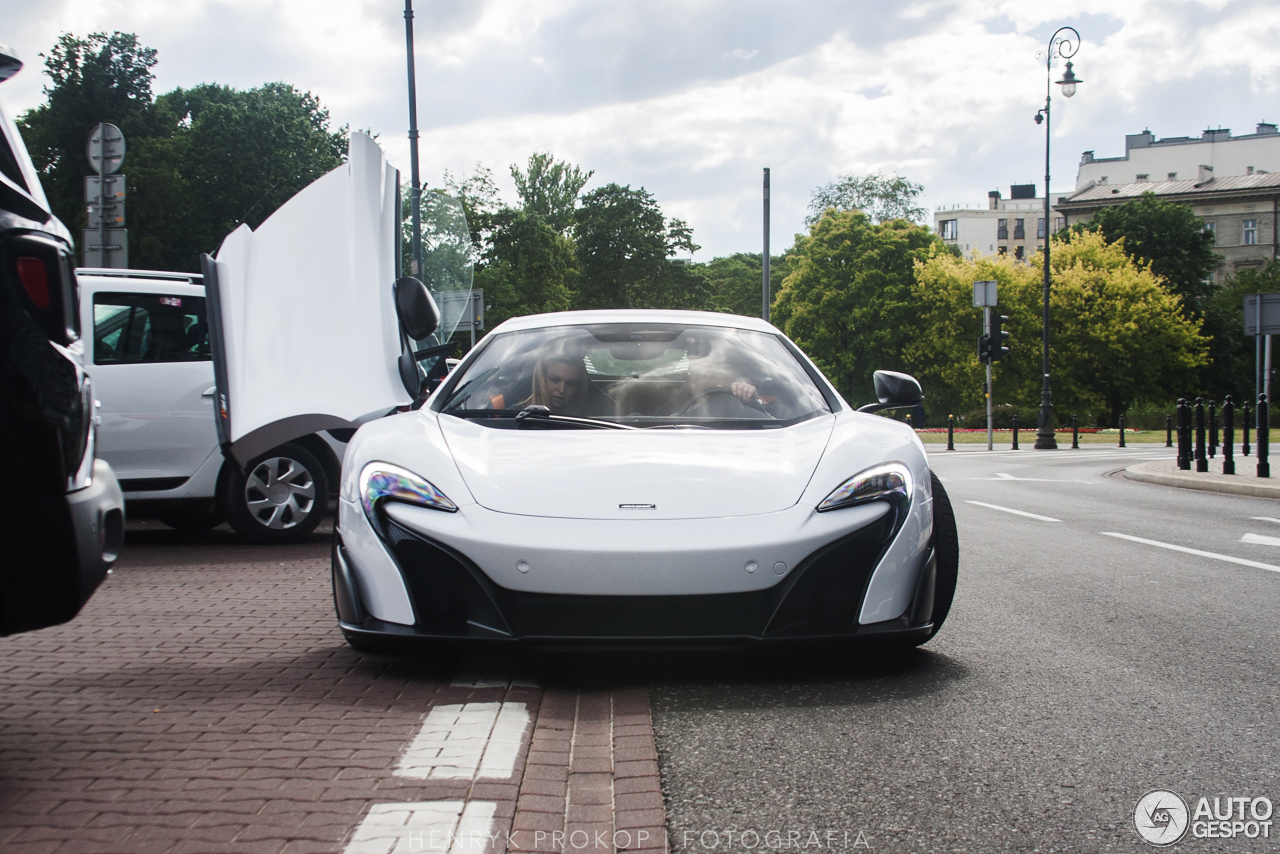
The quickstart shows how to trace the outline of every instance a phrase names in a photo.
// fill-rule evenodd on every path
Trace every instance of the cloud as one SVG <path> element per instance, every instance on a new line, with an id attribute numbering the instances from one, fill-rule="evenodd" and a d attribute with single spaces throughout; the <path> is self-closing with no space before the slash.
<path id="1" fill-rule="evenodd" d="M 689 220 L 706 257 L 759 248 L 761 167 L 772 168 L 773 247 L 786 246 L 802 224 L 810 191 L 843 173 L 898 172 L 924 184 L 929 205 L 985 199 L 987 190 L 1043 180 L 1044 129 L 1031 120 L 1044 98 L 1045 66 L 1036 56 L 1058 25 L 1074 24 L 1085 40 L 1074 62 L 1084 83 L 1077 98 L 1052 102 L 1054 189 L 1072 186 L 1081 150 L 1122 154 L 1124 135 L 1148 126 L 1160 135 L 1194 134 L 1211 123 L 1248 130 L 1269 115 L 1280 80 L 1280 55 L 1270 49 L 1280 35 L 1280 9 L 1263 0 L 1130 0 L 1081 0 L 1067 19 L 1053 8 L 1020 0 L 923 0 L 905 5 L 827 0 L 781 4 L 767 0 L 416 0 L 415 39 L 424 177 L 437 184 L 445 169 L 467 173 L 477 160 L 492 168 L 513 200 L 506 167 L 542 149 L 597 171 L 591 186 L 611 181 L 649 188 L 669 214 Z M 408 169 L 403 3 L 395 0 L 8 0 L 5 36 L 32 65 L 0 89 L 6 107 L 19 110 L 41 102 L 38 52 L 48 50 L 60 32 L 131 31 L 159 51 L 156 92 L 213 81 L 244 88 L 279 79 L 318 95 L 337 123 L 376 131 L 393 160 Z"/>

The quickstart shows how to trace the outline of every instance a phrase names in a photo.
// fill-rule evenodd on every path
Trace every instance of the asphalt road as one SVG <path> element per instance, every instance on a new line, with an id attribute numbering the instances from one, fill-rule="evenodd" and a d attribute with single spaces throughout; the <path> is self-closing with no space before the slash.
<path id="1" fill-rule="evenodd" d="M 751 670 L 740 662 L 720 673 L 692 673 L 654 687 L 654 722 L 674 851 L 810 850 L 943 851 L 1127 851 L 1147 848 L 1134 827 L 1135 805 L 1151 789 L 1167 789 L 1183 797 L 1194 815 L 1199 797 L 1280 797 L 1277 628 L 1280 611 L 1280 573 L 1105 535 L 1115 533 L 1280 567 L 1280 544 L 1241 542 L 1245 534 L 1280 537 L 1280 503 L 1137 484 L 1114 474 L 1130 463 L 1168 454 L 1162 447 L 1045 452 L 938 451 L 930 456 L 954 503 L 961 541 L 960 580 L 953 611 L 942 632 L 921 650 L 904 656 L 870 655 L 835 660 L 775 660 Z M 1176 847 L 1196 851 L 1280 851 L 1276 838 L 1194 839 L 1190 833 Z"/>

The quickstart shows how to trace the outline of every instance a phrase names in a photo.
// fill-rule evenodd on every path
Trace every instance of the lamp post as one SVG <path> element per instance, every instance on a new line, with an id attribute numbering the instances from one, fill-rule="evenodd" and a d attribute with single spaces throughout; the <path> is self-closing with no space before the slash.
<path id="1" fill-rule="evenodd" d="M 1056 30 L 1050 40 L 1045 54 L 1046 70 L 1046 98 L 1044 108 L 1036 113 L 1035 120 L 1037 124 L 1044 123 L 1046 132 L 1043 271 L 1043 384 L 1037 436 L 1034 447 L 1038 449 L 1057 449 L 1054 432 L 1054 419 L 1050 385 L 1050 295 L 1051 287 L 1050 254 L 1051 216 L 1050 205 L 1050 118 L 1052 63 L 1055 57 L 1067 59 L 1074 56 L 1080 44 L 1080 36 L 1073 27 L 1064 26 Z M 1058 84 L 1062 86 L 1062 95 L 1067 98 L 1072 97 L 1080 80 L 1075 77 L 1071 62 L 1067 60 L 1065 73 Z"/>

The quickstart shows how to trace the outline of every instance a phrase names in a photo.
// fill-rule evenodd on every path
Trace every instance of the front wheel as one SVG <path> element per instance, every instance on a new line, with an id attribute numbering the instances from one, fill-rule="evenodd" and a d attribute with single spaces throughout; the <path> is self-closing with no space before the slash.
<path id="1" fill-rule="evenodd" d="M 929 635 L 918 642 L 923 643 L 936 635 L 949 613 L 957 584 L 959 555 L 958 534 L 954 513 L 948 496 L 941 482 L 935 474 L 930 472 L 933 498 L 934 544 L 936 559 L 936 573 L 934 599 L 931 619 L 933 627 Z"/>
<path id="2" fill-rule="evenodd" d="M 232 471 L 224 481 L 223 503 L 229 523 L 240 535 L 262 544 L 281 544 L 299 542 L 312 533 L 320 522 L 327 504 L 328 484 L 322 464 L 312 453 L 299 445 L 288 443 L 272 450 L 252 462 L 243 473 Z"/>

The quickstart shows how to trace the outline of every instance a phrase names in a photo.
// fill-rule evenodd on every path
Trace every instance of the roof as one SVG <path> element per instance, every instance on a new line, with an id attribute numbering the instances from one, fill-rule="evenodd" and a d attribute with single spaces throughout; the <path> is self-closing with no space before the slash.
<path id="1" fill-rule="evenodd" d="M 1149 181 L 1119 184 L 1093 183 L 1059 200 L 1058 206 L 1088 203 L 1105 203 L 1138 198 L 1145 193 L 1152 193 L 1161 197 L 1200 197 L 1216 195 L 1243 194 L 1280 190 L 1280 172 L 1217 177 L 1206 180 Z"/>
<path id="2" fill-rule="evenodd" d="M 644 309 L 624 310 L 594 310 L 559 312 L 525 316 L 508 319 L 493 330 L 505 332 L 556 326 L 635 322 L 654 323 L 676 323 L 690 325 L 717 326 L 747 329 L 776 334 L 778 330 L 772 325 L 758 318 L 714 312 Z"/>

